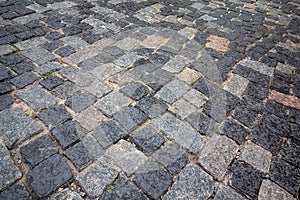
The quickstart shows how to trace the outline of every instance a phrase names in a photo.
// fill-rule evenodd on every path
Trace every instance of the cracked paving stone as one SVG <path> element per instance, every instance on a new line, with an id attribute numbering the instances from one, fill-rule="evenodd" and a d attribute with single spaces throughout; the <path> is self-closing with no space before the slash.
<path id="1" fill-rule="evenodd" d="M 157 199 L 165 192 L 166 192 L 169 186 L 173 181 L 173 177 L 167 172 L 163 170 L 162 166 L 160 166 L 157 162 L 153 161 L 148 161 L 138 170 L 133 179 L 134 182 L 145 191 L 148 196 L 153 199 Z"/>
<path id="2" fill-rule="evenodd" d="M 96 102 L 95 106 L 102 112 L 110 117 L 119 111 L 124 107 L 128 106 L 130 103 L 129 99 L 120 93 L 118 92 L 112 92 L 102 98 Z"/>
<path id="3" fill-rule="evenodd" d="M 34 140 L 22 147 L 21 148 L 21 153 L 25 160 L 29 163 L 31 167 L 33 167 L 37 165 L 44 160 L 57 153 L 58 153 L 58 150 L 55 143 L 51 139 L 48 135 L 44 135 Z"/>
<path id="4" fill-rule="evenodd" d="M 199 153 L 203 147 L 204 143 L 205 142 L 203 137 L 193 128 L 188 124 L 183 122 L 176 118 L 172 115 L 168 113 L 167 113 L 156 119 L 152 120 L 151 124 L 158 129 L 167 137 L 171 140 L 173 140 L 182 147 L 193 153 Z"/>
<path id="5" fill-rule="evenodd" d="M 73 146 L 68 148 L 64 153 L 71 161 L 75 166 L 77 170 L 81 171 L 83 169 L 93 162 L 94 158 L 91 156 L 86 148 L 82 143 L 81 141 Z"/>
<path id="6" fill-rule="evenodd" d="M 80 89 L 74 84 L 71 82 L 67 81 L 53 89 L 51 92 L 53 94 L 56 96 L 57 96 L 62 99 L 66 99 L 72 96 L 76 93 L 80 91 Z"/>
<path id="7" fill-rule="evenodd" d="M 114 185 L 112 189 L 104 193 L 99 199 L 100 200 L 112 200 L 110 199 L 119 200 L 129 199 L 132 200 L 145 200 L 147 199 L 143 193 L 139 191 L 139 189 L 134 185 L 124 178 L 123 178 L 117 182 L 116 185 Z"/>
<path id="8" fill-rule="evenodd" d="M 46 89 L 51 90 L 60 85 L 64 83 L 64 80 L 56 76 L 51 76 L 44 78 L 39 82 L 40 84 L 41 85 L 46 88 Z"/>
<path id="9" fill-rule="evenodd" d="M 222 135 L 226 135 L 228 137 L 236 141 L 239 145 L 243 143 L 247 135 L 249 135 L 250 131 L 245 128 L 245 127 L 238 123 L 234 120 L 231 119 L 231 120 L 228 119 L 223 122 L 219 128 L 218 133 Z"/>
<path id="10" fill-rule="evenodd" d="M 217 192 L 213 200 L 222 200 L 227 199 L 242 200 L 246 200 L 246 198 L 245 198 L 238 193 L 234 191 L 234 190 L 227 186 L 223 186 L 223 184 L 217 191 Z"/>
<path id="11" fill-rule="evenodd" d="M 252 198 L 257 198 L 262 180 L 262 173 L 255 169 L 253 167 L 246 163 L 242 161 L 234 161 L 230 168 L 229 177 L 230 177 L 229 184 L 241 192 L 246 194 L 250 196 Z"/>
<path id="12" fill-rule="evenodd" d="M 8 95 L 0 95 L 0 111 L 5 109 L 6 108 L 7 108 L 14 103 L 14 101 L 12 97 Z"/>
<path id="13" fill-rule="evenodd" d="M 141 83 L 137 82 L 132 82 L 134 83 L 130 83 L 124 87 L 119 90 L 126 95 L 134 100 L 138 100 L 145 96 L 150 92 L 148 88 Z"/>
<path id="14" fill-rule="evenodd" d="M 210 135 L 214 127 L 215 122 L 214 121 L 214 120 L 201 113 L 197 112 L 193 112 L 195 113 L 191 113 L 186 119 L 186 121 L 190 123 L 194 128 L 202 134 L 206 135 Z"/>
<path id="15" fill-rule="evenodd" d="M 147 96 L 140 100 L 136 105 L 136 107 L 143 111 L 148 117 L 152 119 L 158 116 L 167 110 L 168 108 L 167 104 L 166 104 L 162 101 L 156 98 L 151 96 Z"/>
<path id="16" fill-rule="evenodd" d="M 71 118 L 71 116 L 68 112 L 63 105 L 57 105 L 44 110 L 38 114 L 38 118 L 43 122 L 51 129 L 55 126 Z"/>
<path id="17" fill-rule="evenodd" d="M 261 185 L 259 193 L 258 200 L 273 199 L 275 200 L 276 199 L 293 200 L 294 198 L 291 194 L 286 191 L 276 184 L 272 182 L 269 180 L 263 180 L 262 185 Z"/>
<path id="18" fill-rule="evenodd" d="M 134 107 L 129 106 L 124 108 L 114 115 L 114 119 L 118 121 L 120 125 L 124 127 L 127 131 L 131 132 L 132 131 L 142 124 L 147 120 L 147 116 L 141 111 L 138 109 Z"/>
<path id="19" fill-rule="evenodd" d="M 104 122 L 92 132 L 93 136 L 94 136 L 102 147 L 102 148 L 106 148 L 111 145 L 119 141 L 120 139 L 124 139 L 128 137 L 128 132 L 116 122 L 114 121 L 108 121 Z"/>
<path id="20" fill-rule="evenodd" d="M 0 166 L 1 177 L 0 182 L 0 187 L 1 191 L 3 189 L 10 184 L 21 178 L 22 174 L 14 163 L 10 156 L 10 154 L 8 150 L 2 140 L 0 140 L 0 157 L 1 155 Z"/>
<path id="21" fill-rule="evenodd" d="M 53 106 L 57 103 L 57 99 L 52 95 L 45 90 L 41 88 L 34 85 L 33 85 L 19 91 L 15 94 L 16 97 L 22 100 L 30 106 L 33 110 L 37 111 Z"/>
<path id="22" fill-rule="evenodd" d="M 285 140 L 282 145 L 281 148 L 279 155 L 280 153 L 281 158 L 295 166 L 299 168 L 300 168 L 300 146 L 292 140 Z"/>
<path id="23" fill-rule="evenodd" d="M 170 111 L 181 118 L 182 119 L 184 119 L 192 113 L 196 111 L 197 110 L 194 106 L 184 99 L 181 98 L 174 103 L 172 105 L 169 109 L 169 111 Z"/>
<path id="24" fill-rule="evenodd" d="M 65 184 L 71 180 L 73 175 L 69 167 L 64 159 L 59 155 L 56 154 L 51 157 L 46 160 L 45 160 L 35 167 L 28 172 L 26 176 L 28 182 L 33 190 L 37 195 L 40 198 L 45 197 L 57 189 L 64 184 Z"/>
<path id="25" fill-rule="evenodd" d="M 156 97 L 161 99 L 169 103 L 173 103 L 188 91 L 190 88 L 187 84 L 177 79 L 178 80 L 174 80 L 162 87 L 162 89 L 157 92 L 155 96 Z"/>
<path id="26" fill-rule="evenodd" d="M 78 93 L 76 94 L 70 98 L 69 97 L 65 103 L 65 105 L 69 107 L 77 113 L 80 112 L 96 102 L 96 98 L 92 95 L 88 93 Z"/>
<path id="27" fill-rule="evenodd" d="M 161 136 L 159 134 L 154 128 L 149 125 L 132 135 L 131 137 L 133 141 L 146 155 L 150 155 L 164 143 L 165 139 Z"/>
<path id="28" fill-rule="evenodd" d="M 28 192 L 23 184 L 16 184 L 1 192 L 0 193 L 0 199 L 15 200 L 31 200 L 33 199 Z"/>
<path id="29" fill-rule="evenodd" d="M 115 170 L 111 168 L 107 162 L 102 158 L 96 162 L 85 171 L 80 174 L 79 175 L 76 179 L 79 184 L 82 188 L 87 194 L 90 198 L 95 198 L 101 195 L 106 187 L 110 184 L 117 178 L 118 174 Z"/>
<path id="30" fill-rule="evenodd" d="M 80 139 L 80 137 L 84 135 L 84 131 L 77 122 L 73 121 L 68 121 L 64 123 L 57 126 L 52 130 L 51 131 L 55 138 L 60 144 L 64 150 L 69 146 L 73 144 Z"/>
<path id="31" fill-rule="evenodd" d="M 213 186 L 214 182 L 212 177 L 203 170 L 197 165 L 193 164 L 189 164 L 181 171 L 177 179 L 173 185 L 171 189 L 167 194 L 163 196 L 162 200 L 184 199 L 207 199 L 213 192 Z"/>
<path id="32" fill-rule="evenodd" d="M 19 89 L 23 88 L 30 84 L 31 84 L 37 80 L 38 78 L 31 72 L 26 72 L 10 80 L 10 82 L 14 85 Z"/>
<path id="33" fill-rule="evenodd" d="M 79 194 L 74 191 L 72 191 L 68 188 L 67 188 L 63 190 L 53 195 L 52 194 L 51 200 L 60 200 L 64 199 L 68 200 L 66 199 L 75 200 L 83 200 L 83 199 Z"/>
<path id="34" fill-rule="evenodd" d="M 153 155 L 153 158 L 162 164 L 172 175 L 176 175 L 187 165 L 188 161 L 188 157 L 187 155 L 177 144 L 173 143 L 169 143 L 164 146 L 156 151 Z"/>
<path id="35" fill-rule="evenodd" d="M 226 137 L 227 136 L 214 135 L 206 144 L 203 149 L 200 155 L 198 162 L 209 172 L 218 180 L 222 180 L 226 172 L 229 165 L 236 155 L 238 150 L 238 145 L 232 140 Z"/>
<path id="36" fill-rule="evenodd" d="M 45 49 L 43 48 L 38 47 L 28 50 L 21 51 L 21 55 L 22 54 L 26 57 L 40 65 L 47 63 L 47 62 L 55 60 L 57 58 L 54 55 Z"/>
<path id="37" fill-rule="evenodd" d="M 282 159 L 278 158 L 277 158 L 273 160 L 270 171 L 269 172 L 270 179 L 286 190 L 290 192 L 291 194 L 295 195 L 299 192 L 300 180 L 300 169 L 294 166 L 289 164 Z"/>
<path id="38" fill-rule="evenodd" d="M 11 109 L 4 110 L 0 112 L 0 132 L 8 148 L 10 148 L 15 144 L 21 143 L 24 140 L 42 131 L 42 127 L 35 121 L 31 118 L 26 115 L 23 112 L 20 108 L 9 108 Z"/>
<path id="39" fill-rule="evenodd" d="M 111 160 L 114 164 L 118 166 L 129 176 L 135 172 L 138 168 L 146 162 L 147 158 L 144 154 L 136 149 L 135 149 L 134 145 L 124 140 L 120 140 L 119 142 L 112 146 L 105 152 L 105 156 Z"/>

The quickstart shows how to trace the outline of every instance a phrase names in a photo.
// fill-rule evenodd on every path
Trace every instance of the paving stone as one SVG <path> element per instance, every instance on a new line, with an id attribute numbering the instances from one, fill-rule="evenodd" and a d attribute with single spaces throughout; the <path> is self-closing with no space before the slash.
<path id="1" fill-rule="evenodd" d="M 129 53 L 127 54 L 126 54 L 120 57 L 114 61 L 115 64 L 121 67 L 124 67 L 125 68 L 129 66 L 135 62 L 137 58 L 136 54 L 134 53 Z"/>
<path id="2" fill-rule="evenodd" d="M 247 199 L 243 197 L 238 193 L 236 192 L 232 189 L 230 187 L 221 185 L 221 186 L 217 191 L 216 196 L 215 194 L 214 200 L 218 200 L 231 199 L 240 200 L 244 200 Z"/>
<path id="3" fill-rule="evenodd" d="M 28 191 L 26 190 L 24 185 L 20 184 L 16 184 L 12 186 L 0 193 L 0 199 L 18 200 L 31 200 L 33 199 L 30 195 Z"/>
<path id="4" fill-rule="evenodd" d="M 57 96 L 62 99 L 66 99 L 74 95 L 75 94 L 80 91 L 80 89 L 72 83 L 68 81 L 65 81 L 64 83 L 58 86 L 51 91 L 51 93 L 55 95 L 56 96 Z"/>
<path id="5" fill-rule="evenodd" d="M 94 96 L 87 93 L 78 93 L 76 94 L 70 98 L 69 97 L 65 103 L 65 105 L 69 107 L 76 112 L 80 112 L 94 103 L 95 103 L 96 99 Z"/>
<path id="6" fill-rule="evenodd" d="M 136 107 L 143 111 L 148 117 L 152 119 L 158 116 L 164 112 L 168 109 L 168 106 L 163 102 L 154 97 L 150 96 L 147 96 L 140 100 L 136 105 Z"/>
<path id="7" fill-rule="evenodd" d="M 289 121 L 293 123 L 295 123 L 299 125 L 300 125 L 300 121 L 299 117 L 296 116 L 299 116 L 300 112 L 299 110 L 295 109 L 291 109 L 289 116 Z"/>
<path id="8" fill-rule="evenodd" d="M 255 112 L 244 107 L 238 106 L 234 111 L 233 116 L 234 118 L 248 127 L 253 127 L 258 117 L 258 113 Z"/>
<path id="9" fill-rule="evenodd" d="M 50 62 L 48 63 L 47 63 L 39 67 L 36 67 L 34 71 L 41 75 L 47 74 L 52 72 L 57 71 L 63 68 L 63 67 L 60 63 L 56 62 Z"/>
<path id="10" fill-rule="evenodd" d="M 51 139 L 48 135 L 44 135 L 34 140 L 22 147 L 21 148 L 21 153 L 24 158 L 29 164 L 32 168 L 33 167 L 37 165 L 44 160 L 57 153 L 58 153 L 58 150 L 55 143 Z"/>
<path id="11" fill-rule="evenodd" d="M 2 56 L 8 54 L 9 54 L 15 51 L 15 48 L 10 45 L 6 44 L 7 45 L 0 45 L 0 56 Z"/>
<path id="12" fill-rule="evenodd" d="M 214 135 L 205 145 L 199 158 L 199 163 L 210 173 L 218 180 L 222 180 L 226 172 L 229 165 L 236 155 L 239 147 L 238 146 L 234 141 L 226 137 L 227 136 Z"/>
<path id="13" fill-rule="evenodd" d="M 11 85 L 7 82 L 0 82 L 0 94 L 3 94 L 13 91 L 13 89 Z"/>
<path id="14" fill-rule="evenodd" d="M 300 158 L 299 154 L 300 149 L 299 144 L 296 143 L 292 140 L 285 140 L 282 145 L 281 147 L 280 154 L 281 158 L 295 166 L 299 168 L 300 166 Z"/>
<path id="15" fill-rule="evenodd" d="M 52 130 L 51 131 L 55 138 L 60 144 L 64 150 L 69 146 L 73 144 L 80 139 L 80 137 L 84 135 L 84 131 L 77 122 L 73 121 L 68 121 L 64 123 L 57 126 Z"/>
<path id="16" fill-rule="evenodd" d="M 189 90 L 189 86 L 185 83 L 179 80 L 173 80 L 156 93 L 155 97 L 159 98 L 169 103 L 173 103 L 183 95 Z"/>
<path id="17" fill-rule="evenodd" d="M 261 86 L 257 84 L 251 83 L 249 83 L 247 89 L 245 90 L 245 94 L 256 97 L 257 98 L 262 100 L 266 98 L 269 94 L 269 88 L 265 86 Z"/>
<path id="18" fill-rule="evenodd" d="M 55 56 L 45 49 L 43 48 L 38 47 L 28 50 L 21 51 L 21 55 L 22 54 L 26 57 L 40 65 L 47 63 L 47 62 L 55 60 Z"/>
<path id="19" fill-rule="evenodd" d="M 205 95 L 194 89 L 189 90 L 185 95 L 184 93 L 183 97 L 184 99 L 192 104 L 197 108 L 199 109 L 200 108 L 205 104 L 208 99 Z"/>
<path id="20" fill-rule="evenodd" d="M 57 105 L 44 110 L 38 114 L 38 118 L 46 124 L 49 128 L 50 129 L 59 124 L 71 118 L 71 116 L 68 112 L 63 105 Z"/>
<path id="21" fill-rule="evenodd" d="M 214 126 L 214 120 L 201 113 L 197 112 L 192 112 L 186 119 L 186 121 L 190 123 L 194 128 L 202 134 L 206 135 L 210 135 L 213 130 Z"/>
<path id="22" fill-rule="evenodd" d="M 106 148 L 112 144 L 116 143 L 117 142 L 121 139 L 124 139 L 128 137 L 128 132 L 116 122 L 114 121 L 107 121 L 103 123 L 93 131 L 93 135 L 97 140 L 102 147 L 102 148 Z"/>
<path id="23" fill-rule="evenodd" d="M 80 124 L 85 130 L 90 131 L 94 130 L 97 126 L 99 126 L 102 122 L 106 120 L 106 117 L 97 109 L 93 106 L 91 106 L 87 108 L 79 113 L 74 119 L 80 123 Z"/>
<path id="24" fill-rule="evenodd" d="M 257 169 L 265 173 L 267 173 L 269 170 L 271 163 L 272 155 L 270 152 L 255 144 L 250 141 L 247 141 L 245 144 L 244 149 L 241 154 L 239 158 L 241 160 L 243 160 Z"/>
<path id="25" fill-rule="evenodd" d="M 57 200 L 66 199 L 79 200 L 83 200 L 83 199 L 79 194 L 74 191 L 71 191 L 71 190 L 67 188 L 63 190 L 58 193 L 57 193 L 53 195 L 52 194 L 51 200 Z"/>
<path id="26" fill-rule="evenodd" d="M 5 67 L 0 64 L 0 81 L 7 79 L 11 77 L 11 72 L 6 69 Z"/>
<path id="27" fill-rule="evenodd" d="M 123 54 L 124 52 L 122 49 L 116 46 L 109 46 L 105 48 L 102 50 L 109 54 L 113 56 L 117 56 Z"/>
<path id="28" fill-rule="evenodd" d="M 274 69 L 271 67 L 267 66 L 267 65 L 260 62 L 255 61 L 251 60 L 244 60 L 244 61 L 240 63 L 242 65 L 248 67 L 257 71 L 261 73 L 266 75 L 271 76 L 273 75 Z"/>
<path id="29" fill-rule="evenodd" d="M 155 35 L 151 35 L 147 37 L 147 38 L 143 40 L 142 45 L 148 48 L 155 49 L 162 45 L 166 41 L 165 38 L 159 36 L 154 34 Z"/>
<path id="30" fill-rule="evenodd" d="M 62 47 L 56 50 L 54 53 L 60 56 L 65 57 L 66 57 L 74 53 L 75 53 L 75 51 L 73 47 L 69 46 L 66 46 Z"/>
<path id="31" fill-rule="evenodd" d="M 286 190 L 290 192 L 291 194 L 295 195 L 299 192 L 300 178 L 299 176 L 300 172 L 299 168 L 293 166 L 289 164 L 283 160 L 279 158 L 277 158 L 273 160 L 270 171 L 269 170 L 270 179 Z"/>
<path id="32" fill-rule="evenodd" d="M 184 67 L 188 64 L 188 60 L 183 56 L 176 56 L 172 58 L 161 68 L 172 73 L 179 73 Z"/>
<path id="33" fill-rule="evenodd" d="M 13 98 L 11 96 L 7 95 L 0 95 L 0 111 L 5 109 L 6 108 L 7 108 L 14 103 Z"/>
<path id="34" fill-rule="evenodd" d="M 112 62 L 115 58 L 116 57 L 112 56 L 111 55 L 104 52 L 100 52 L 102 53 L 97 53 L 99 54 L 92 58 L 94 59 L 99 63 L 105 64 L 103 63 L 108 63 Z"/>
<path id="35" fill-rule="evenodd" d="M 25 115 L 21 109 L 19 108 L 9 108 L 11 109 L 7 109 L 0 112 L 0 126 L 1 134 L 6 145 L 10 148 L 15 144 L 19 144 L 20 143 L 24 140 L 42 131 L 42 127 L 35 121 L 29 117 Z"/>
<path id="36" fill-rule="evenodd" d="M 236 141 L 239 145 L 243 143 L 246 137 L 246 136 L 250 134 L 250 131 L 248 130 L 243 126 L 234 120 L 228 120 L 230 119 L 223 121 L 219 128 L 218 133 L 224 135 L 225 135 L 230 138 Z"/>
<path id="37" fill-rule="evenodd" d="M 283 189 L 276 184 L 272 182 L 269 180 L 263 180 L 262 184 L 260 188 L 258 199 L 258 200 L 271 199 L 279 199 L 292 200 L 294 199 L 293 196 Z"/>
<path id="38" fill-rule="evenodd" d="M 160 165 L 154 161 L 148 161 L 143 165 L 135 175 L 133 180 L 138 186 L 142 188 L 149 197 L 153 199 L 158 199 L 168 188 L 171 184 L 173 180 L 173 178 L 168 172 L 164 171 Z"/>
<path id="39" fill-rule="evenodd" d="M 288 129 L 288 125 L 287 120 L 280 118 L 274 115 L 265 113 L 261 118 L 260 123 L 260 124 L 264 125 L 270 129 L 276 132 L 280 135 L 284 136 L 287 135 Z"/>
<path id="40" fill-rule="evenodd" d="M 99 67 L 97 67 L 93 70 L 91 72 L 93 75 L 97 77 L 99 81 L 102 81 L 122 71 L 122 68 L 112 63 L 106 63 L 108 64 L 104 64 Z"/>
<path id="41" fill-rule="evenodd" d="M 119 111 L 124 107 L 128 106 L 130 103 L 130 101 L 124 96 L 121 93 L 117 92 L 112 92 L 98 100 L 95 105 L 98 109 L 106 115 L 110 116 L 110 117 Z"/>
<path id="42" fill-rule="evenodd" d="M 277 116 L 282 118 L 286 118 L 287 114 L 287 110 L 289 109 L 285 106 L 274 101 L 267 101 L 266 105 L 265 108 L 266 106 L 266 111 L 267 111 Z"/>
<path id="43" fill-rule="evenodd" d="M 191 85 L 192 84 L 196 82 L 201 76 L 202 75 L 198 72 L 194 70 L 189 68 L 185 68 L 185 69 L 175 76 L 179 79 Z"/>
<path id="44" fill-rule="evenodd" d="M 37 80 L 38 78 L 31 72 L 26 72 L 10 80 L 10 82 L 14 85 L 19 89 L 23 88 L 30 84 L 31 84 Z"/>
<path id="45" fill-rule="evenodd" d="M 34 38 L 20 42 L 14 45 L 20 50 L 24 50 L 31 49 L 35 47 L 37 47 L 44 44 L 49 41 L 46 38 L 42 37 L 38 37 Z"/>
<path id="46" fill-rule="evenodd" d="M 35 69 L 35 66 L 30 62 L 22 62 L 20 63 L 19 63 L 15 65 L 11 66 L 11 67 L 16 73 L 21 74 L 25 72 L 27 72 L 31 71 Z"/>
<path id="47" fill-rule="evenodd" d="M 138 190 L 139 189 L 127 180 L 123 178 L 116 183 L 112 189 L 104 193 L 99 199 L 100 200 L 107 200 L 111 199 L 120 200 L 126 199 L 137 200 L 145 200 L 147 199 L 143 193 Z"/>
<path id="48" fill-rule="evenodd" d="M 85 146 L 80 142 L 73 146 L 68 148 L 64 153 L 71 161 L 75 166 L 77 170 L 81 171 L 83 169 L 89 165 L 93 160 L 93 158 L 89 153 Z"/>
<path id="49" fill-rule="evenodd" d="M 159 134 L 154 128 L 149 125 L 137 132 L 132 135 L 131 138 L 136 145 L 147 155 L 150 155 L 164 143 L 165 139 L 161 136 Z"/>
<path id="50" fill-rule="evenodd" d="M 174 114 L 178 116 L 182 119 L 184 119 L 192 113 L 196 111 L 197 110 L 196 107 L 195 107 L 184 99 L 181 98 L 174 103 L 172 105 L 169 109 L 169 111 L 173 112 Z"/>
<path id="51" fill-rule="evenodd" d="M 44 87 L 49 90 L 51 90 L 60 85 L 64 82 L 64 80 L 56 76 L 49 76 L 45 78 L 43 78 L 40 82 L 40 84 Z"/>
<path id="52" fill-rule="evenodd" d="M 131 50 L 138 45 L 139 45 L 140 41 L 136 40 L 137 39 L 126 37 L 128 38 L 123 38 L 125 39 L 121 40 L 114 44 L 118 47 L 124 50 L 125 51 L 129 51 Z"/>
<path id="53" fill-rule="evenodd" d="M 122 126 L 128 131 L 131 132 L 147 120 L 147 116 L 141 111 L 138 109 L 134 107 L 129 106 L 124 108 L 114 115 L 114 119 L 116 119 L 120 124 Z"/>
<path id="54" fill-rule="evenodd" d="M 138 82 L 132 82 L 134 83 L 130 83 L 124 87 L 120 89 L 120 91 L 131 98 L 135 100 L 138 100 L 145 96 L 150 92 L 148 88 L 142 84 Z"/>
<path id="55" fill-rule="evenodd" d="M 207 199 L 213 192 L 213 186 L 214 182 L 212 177 L 204 171 L 197 165 L 193 164 L 189 164 L 183 169 L 179 175 L 179 176 L 173 185 L 171 189 L 162 199 L 166 200 L 177 199 Z"/>
<path id="56" fill-rule="evenodd" d="M 91 74 L 77 68 L 70 66 L 66 67 L 65 67 L 60 70 L 60 74 L 76 84 L 77 85 L 81 87 L 85 87 L 90 85 L 93 81 L 94 77 Z"/>
<path id="57" fill-rule="evenodd" d="M 14 164 L 13 160 L 11 159 L 10 154 L 8 150 L 2 140 L 0 142 L 0 153 L 1 157 L 0 166 L 1 171 L 0 188 L 2 190 L 6 187 L 22 177 L 22 175 L 18 168 Z"/>
<path id="58" fill-rule="evenodd" d="M 1 56 L 0 61 L 2 63 L 8 66 L 17 64 L 23 61 L 22 56 L 21 58 L 18 54 L 14 53 L 16 54 L 10 54 L 5 56 Z"/>
<path id="59" fill-rule="evenodd" d="M 64 159 L 60 156 L 56 154 L 51 157 L 46 160 L 45 160 L 38 165 L 27 173 L 26 177 L 28 182 L 33 190 L 37 195 L 40 198 L 44 197 L 48 195 L 52 192 L 57 189 L 64 184 L 65 184 L 70 181 L 72 177 L 72 173 L 69 167 Z"/>
<path id="60" fill-rule="evenodd" d="M 57 103 L 57 99 L 52 95 L 45 90 L 41 88 L 34 85 L 21 90 L 15 94 L 16 97 L 22 100 L 30 106 L 33 110 L 38 111 L 42 109 L 44 109 L 54 105 Z"/>
<path id="61" fill-rule="evenodd" d="M 194 129 L 188 124 L 185 123 L 179 120 L 170 114 L 168 113 L 167 113 L 156 119 L 152 120 L 151 124 L 158 129 L 167 137 L 171 140 L 173 140 L 182 147 L 193 153 L 199 153 L 203 147 L 204 143 L 204 138 Z"/>
<path id="62" fill-rule="evenodd" d="M 261 175 L 262 177 L 262 173 L 257 170 L 256 170 L 248 164 L 243 162 L 244 161 L 234 161 L 230 169 L 230 173 L 229 178 L 230 176 L 229 184 L 240 191 L 240 192 L 244 193 L 248 195 L 252 198 L 256 198 L 258 196 L 259 190 L 262 180 Z"/>
<path id="63" fill-rule="evenodd" d="M 104 154 L 104 150 L 103 149 L 95 138 L 91 133 L 89 133 L 80 139 L 82 143 L 85 147 L 91 156 L 96 159 L 100 158 Z"/>
<path id="64" fill-rule="evenodd" d="M 118 143 L 112 146 L 105 152 L 105 156 L 109 158 L 112 162 L 118 166 L 129 176 L 135 172 L 138 168 L 146 162 L 147 158 L 143 153 L 135 149 L 133 145 L 130 143 L 124 140 L 120 140 Z"/>
<path id="65" fill-rule="evenodd" d="M 233 74 L 232 73 L 230 77 L 224 84 L 224 90 L 228 91 L 235 95 L 239 97 L 241 97 L 241 96 L 245 90 L 249 82 L 248 80 L 238 75 Z"/>
<path id="66" fill-rule="evenodd" d="M 80 38 L 76 36 L 67 36 L 60 39 L 60 40 L 67 44 L 69 46 L 74 48 L 75 49 L 83 49 L 83 48 L 88 46 L 89 44 Z"/>
<path id="67" fill-rule="evenodd" d="M 157 70 L 149 74 L 143 75 L 145 76 L 140 77 L 140 80 L 146 84 L 154 90 L 156 91 L 158 90 L 165 84 L 173 77 L 173 74 L 164 70 L 160 69 Z"/>

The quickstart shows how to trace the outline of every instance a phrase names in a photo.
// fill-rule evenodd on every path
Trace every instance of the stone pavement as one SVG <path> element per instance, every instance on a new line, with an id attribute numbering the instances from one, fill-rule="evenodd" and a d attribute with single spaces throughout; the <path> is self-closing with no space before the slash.
<path id="1" fill-rule="evenodd" d="M 114 199 L 171 199 L 232 199 L 289 200 L 299 198 L 300 176 L 300 6 L 299 0 L 229 0 L 225 1 L 209 0 L 133 0 L 0 0 L 0 195 L 0 199 Z"/>

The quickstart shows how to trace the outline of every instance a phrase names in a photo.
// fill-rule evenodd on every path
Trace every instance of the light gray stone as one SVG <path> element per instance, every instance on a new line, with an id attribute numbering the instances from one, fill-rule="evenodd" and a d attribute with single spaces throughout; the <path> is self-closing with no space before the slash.
<path id="1" fill-rule="evenodd" d="M 240 64 L 244 66 L 248 67 L 257 71 L 261 73 L 269 76 L 273 76 L 274 70 L 274 68 L 270 67 L 267 65 L 263 63 L 257 61 L 249 60 L 243 60 Z"/>
<path id="2" fill-rule="evenodd" d="M 0 56 L 12 53 L 14 50 L 15 52 L 15 48 L 10 45 L 0 45 Z"/>
<path id="3" fill-rule="evenodd" d="M 226 172 L 229 165 L 236 155 L 238 150 L 238 145 L 232 140 L 226 137 L 227 136 L 214 135 L 206 144 L 201 153 L 199 159 L 199 163 L 210 173 L 218 180 L 222 180 Z"/>
<path id="4" fill-rule="evenodd" d="M 169 111 L 173 112 L 174 114 L 178 116 L 182 119 L 184 119 L 189 115 L 197 110 L 198 109 L 185 100 L 181 98 L 182 99 L 177 100 L 169 109 Z"/>
<path id="5" fill-rule="evenodd" d="M 63 200 L 61 199 L 68 200 L 83 200 L 83 199 L 79 194 L 75 192 L 70 190 L 70 189 L 67 188 L 51 196 L 50 200 Z"/>
<path id="6" fill-rule="evenodd" d="M 77 68 L 70 66 L 63 68 L 60 71 L 61 74 L 68 79 L 73 82 L 77 85 L 81 87 L 85 87 L 90 85 L 93 82 L 94 78 L 91 74 Z"/>
<path id="7" fill-rule="evenodd" d="M 129 66 L 135 62 L 137 58 L 136 53 L 131 53 L 133 52 L 126 54 L 120 57 L 114 61 L 115 64 L 121 67 L 124 67 L 125 68 Z"/>
<path id="8" fill-rule="evenodd" d="M 174 57 L 169 60 L 162 68 L 163 69 L 172 73 L 178 73 L 188 64 L 188 60 L 183 56 L 178 55 Z"/>
<path id="9" fill-rule="evenodd" d="M 281 187 L 274 183 L 269 180 L 263 180 L 262 184 L 261 185 L 259 193 L 258 200 L 267 200 L 265 199 L 272 200 L 294 200 L 293 196 L 285 190 L 281 188 Z"/>
<path id="10" fill-rule="evenodd" d="M 245 200 L 247 199 L 243 197 L 232 189 L 230 187 L 221 185 L 221 186 L 218 190 L 213 200 Z"/>
<path id="11" fill-rule="evenodd" d="M 89 72 L 93 75 L 98 78 L 99 81 L 102 81 L 122 71 L 122 68 L 112 63 L 109 63 L 105 64 L 101 64 L 101 66 L 99 67 L 97 67 L 91 71 Z"/>
<path id="12" fill-rule="evenodd" d="M 67 44 L 68 45 L 76 49 L 81 49 L 89 45 L 88 43 L 78 37 L 74 36 L 67 36 L 60 39 L 60 40 Z"/>
<path id="13" fill-rule="evenodd" d="M 241 97 L 241 96 L 247 87 L 249 82 L 249 80 L 240 76 L 235 74 L 231 74 L 229 79 L 224 83 L 224 90 L 226 90 L 235 95 L 239 97 Z"/>
<path id="14" fill-rule="evenodd" d="M 43 37 L 36 37 L 38 38 L 34 38 L 20 42 L 14 45 L 20 50 L 22 50 L 31 49 L 46 43 L 47 42 L 49 41 Z"/>
<path id="15" fill-rule="evenodd" d="M 208 97 L 205 96 L 205 95 L 198 91 L 194 89 L 192 89 L 189 91 L 184 95 L 183 94 L 183 98 L 192 104 L 199 109 L 200 108 L 208 101 Z"/>
<path id="16" fill-rule="evenodd" d="M 40 65 L 44 64 L 51 61 L 55 60 L 56 58 L 53 54 L 46 50 L 46 49 L 38 47 L 36 47 L 34 48 L 29 50 L 25 50 L 20 52 L 22 54 L 26 57 Z"/>
<path id="17" fill-rule="evenodd" d="M 56 71 L 62 69 L 63 67 L 60 63 L 56 62 L 51 62 L 47 63 L 39 67 L 36 67 L 34 71 L 40 74 L 41 75 L 53 72 L 54 71 Z"/>

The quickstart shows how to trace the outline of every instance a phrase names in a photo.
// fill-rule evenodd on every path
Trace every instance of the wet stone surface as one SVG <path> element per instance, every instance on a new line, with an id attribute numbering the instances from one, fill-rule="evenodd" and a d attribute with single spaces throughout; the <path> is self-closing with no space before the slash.
<path id="1" fill-rule="evenodd" d="M 28 0 L 24 1 L 0 0 L 0 144 L 2 156 L 0 167 L 0 199 L 189 199 L 299 199 L 300 94 L 299 55 L 300 50 L 299 21 L 299 1 L 259 0 L 255 1 L 183 0 L 177 1 L 131 0 Z"/>

